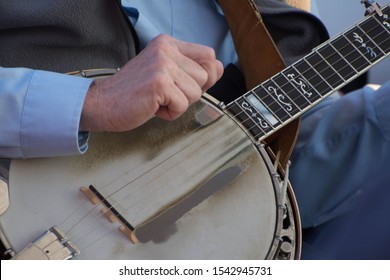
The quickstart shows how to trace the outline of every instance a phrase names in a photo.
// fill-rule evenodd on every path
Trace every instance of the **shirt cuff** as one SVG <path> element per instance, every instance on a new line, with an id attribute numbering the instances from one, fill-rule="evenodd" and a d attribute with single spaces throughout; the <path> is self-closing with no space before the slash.
<path id="1" fill-rule="evenodd" d="M 79 133 L 79 126 L 82 109 L 87 92 L 92 81 L 92 79 L 43 71 L 35 71 L 28 88 L 23 111 L 21 126 L 21 142 L 23 157 L 35 157 L 62 156 L 80 154 L 86 151 L 87 147 L 88 133 Z"/>

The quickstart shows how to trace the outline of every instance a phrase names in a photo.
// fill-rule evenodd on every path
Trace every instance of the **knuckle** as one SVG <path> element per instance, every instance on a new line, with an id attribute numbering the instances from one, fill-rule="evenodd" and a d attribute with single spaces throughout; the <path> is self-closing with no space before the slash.
<path id="1" fill-rule="evenodd" d="M 183 102 L 182 106 L 178 107 L 176 112 L 176 116 L 178 117 L 185 113 L 188 108 L 190 105 L 190 103 L 188 102 Z"/>
<path id="2" fill-rule="evenodd" d="M 162 89 L 166 87 L 167 82 L 167 78 L 163 71 L 156 71 L 152 77 L 151 81 L 152 88 L 157 89 Z"/>
<path id="3" fill-rule="evenodd" d="M 173 39 L 168 35 L 164 34 L 160 34 L 152 40 L 152 44 L 156 51 L 165 52 L 172 48 L 172 43 L 171 43 Z"/>
<path id="4" fill-rule="evenodd" d="M 208 61 L 214 61 L 216 58 L 215 52 L 213 48 L 209 47 L 205 47 L 205 57 L 207 60 Z"/>

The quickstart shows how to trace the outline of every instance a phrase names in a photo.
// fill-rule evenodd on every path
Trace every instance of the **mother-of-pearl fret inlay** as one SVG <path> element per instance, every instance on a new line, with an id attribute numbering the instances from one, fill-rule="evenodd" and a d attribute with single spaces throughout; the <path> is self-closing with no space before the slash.
<path id="1" fill-rule="evenodd" d="M 274 94 L 279 102 L 280 103 L 284 105 L 287 111 L 291 112 L 293 108 L 291 103 L 284 102 L 285 98 L 286 97 L 282 94 L 277 92 L 279 90 L 272 86 L 269 86 L 267 89 L 269 92 Z"/>
<path id="2" fill-rule="evenodd" d="M 366 17 L 360 22 L 339 35 L 318 46 L 309 54 L 248 92 L 241 97 L 227 105 L 226 109 L 246 128 L 256 141 L 261 141 L 275 131 L 307 111 L 325 98 L 363 73 L 390 54 L 390 26 L 389 17 L 390 7 L 388 3 L 381 11 Z"/>
<path id="3" fill-rule="evenodd" d="M 252 109 L 251 105 L 246 101 L 244 101 L 241 103 L 241 107 L 245 110 L 249 112 L 249 116 L 254 120 L 257 120 L 257 122 L 256 122 L 260 127 L 264 129 L 269 128 L 269 127 L 268 123 L 261 118 L 261 114 L 260 116 L 256 111 Z"/>
<path id="4" fill-rule="evenodd" d="M 312 96 L 312 92 L 310 90 L 309 92 L 307 91 L 308 87 L 308 85 L 306 81 L 305 81 L 301 78 L 300 77 L 296 79 L 295 74 L 287 74 L 287 76 L 289 79 L 291 81 L 296 85 L 298 86 L 302 93 L 308 97 L 310 97 Z"/>
<path id="5" fill-rule="evenodd" d="M 252 105 L 254 107 L 263 115 L 272 126 L 275 126 L 278 122 L 278 121 L 266 107 L 252 94 L 251 94 L 247 96 L 247 98 Z M 268 126 L 268 124 L 260 119 L 259 118 L 260 124 L 263 128 L 267 128 Z M 258 116 L 256 115 L 255 115 L 256 117 Z"/>
<path id="6" fill-rule="evenodd" d="M 365 43 L 363 38 L 358 34 L 355 31 L 353 34 L 354 39 L 355 37 L 355 42 L 357 42 L 361 44 L 361 47 L 366 49 L 366 53 L 370 55 L 372 58 L 376 58 L 377 56 L 377 55 L 373 48 L 369 46 Z"/>
<path id="7" fill-rule="evenodd" d="M 383 17 L 384 21 L 383 19 L 382 24 L 388 29 L 390 29 L 390 23 L 385 20 L 389 20 L 387 19 L 389 18 L 387 14 L 384 14 Z"/>

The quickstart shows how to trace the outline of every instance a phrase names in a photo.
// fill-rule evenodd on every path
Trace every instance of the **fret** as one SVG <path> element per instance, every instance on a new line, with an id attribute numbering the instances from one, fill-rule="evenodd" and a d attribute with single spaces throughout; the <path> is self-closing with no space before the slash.
<path id="1" fill-rule="evenodd" d="M 305 57 L 306 60 L 329 85 L 334 89 L 338 87 L 340 85 L 344 83 L 344 81 L 340 76 L 317 52 L 313 52 L 313 53 Z"/>
<path id="2" fill-rule="evenodd" d="M 377 61 L 382 57 L 384 56 L 384 54 L 378 47 L 375 43 L 370 40 L 368 36 L 363 33 L 359 28 L 355 28 L 345 33 L 344 35 L 367 60 L 372 64 Z"/>
<path id="3" fill-rule="evenodd" d="M 370 64 L 370 62 L 356 49 L 350 41 L 343 36 L 341 36 L 336 39 L 330 42 L 330 43 L 335 49 L 339 50 L 339 52 L 350 65 L 358 72 L 359 72 L 371 65 Z"/>
<path id="4" fill-rule="evenodd" d="M 385 17 L 386 21 L 389 19 L 388 13 L 389 15 L 390 11 L 390 6 L 389 3 L 386 7 L 382 8 L 382 11 Z M 377 17 L 377 15 L 374 16 Z"/>
<path id="5" fill-rule="evenodd" d="M 252 91 L 273 114 L 276 118 L 282 122 L 286 121 L 290 119 L 292 115 L 291 115 L 285 110 L 283 108 L 280 103 L 276 102 L 274 98 L 272 96 L 264 87 L 260 86 L 260 87 L 256 88 Z"/>
<path id="6" fill-rule="evenodd" d="M 383 10 L 383 15 L 374 14 L 365 18 L 359 23 L 347 31 L 319 46 L 311 53 L 242 96 L 228 105 L 226 109 L 241 123 L 256 140 L 262 140 L 274 131 L 309 109 L 340 87 L 368 69 L 390 53 L 390 24 L 388 14 L 390 10 L 390 5 Z"/>
<path id="7" fill-rule="evenodd" d="M 294 63 L 294 68 L 299 72 L 301 73 L 305 80 L 309 82 L 312 88 L 315 88 L 318 93 L 322 96 L 323 96 L 331 91 L 332 91 L 332 89 L 329 85 L 304 59 L 303 59 L 295 64 Z"/>
<path id="8" fill-rule="evenodd" d="M 300 112 L 300 110 L 288 96 L 279 87 L 271 78 L 270 80 L 269 80 L 262 84 L 263 87 L 268 93 L 275 101 L 274 102 L 279 104 L 280 107 L 288 114 L 290 118 Z"/>
<path id="9" fill-rule="evenodd" d="M 390 52 L 390 38 L 389 40 L 390 35 L 389 31 L 385 25 L 383 25 L 383 23 L 388 21 L 385 21 L 379 22 L 377 18 L 376 17 L 372 17 L 367 20 L 360 25 L 361 30 L 363 30 L 368 37 L 381 49 L 381 51 L 387 54 Z"/>
<path id="10" fill-rule="evenodd" d="M 298 91 L 308 99 L 311 103 L 315 103 L 317 100 L 321 98 L 321 94 L 320 96 L 317 91 L 313 88 L 311 86 L 307 80 L 296 70 L 292 67 L 288 67 L 287 69 L 283 71 L 284 76 L 296 87 Z"/>
<path id="11" fill-rule="evenodd" d="M 383 15 L 381 18 L 379 15 L 374 15 L 374 18 L 380 22 L 384 27 L 390 34 L 390 21 L 389 17 L 390 9 L 390 5 L 388 5 L 388 6 L 382 9 Z"/>
<path id="12" fill-rule="evenodd" d="M 344 58 L 331 44 L 328 44 L 318 49 L 317 51 L 329 64 L 333 66 L 333 67 L 344 80 L 346 81 L 348 80 L 357 74 L 357 72 L 350 63 L 346 60 Z"/>
<path id="13" fill-rule="evenodd" d="M 254 94 L 252 90 L 249 94 L 244 95 L 244 97 L 260 115 L 260 116 L 254 112 L 251 111 L 252 115 L 251 117 L 252 117 L 256 118 L 259 122 L 260 127 L 266 132 L 272 127 L 274 127 L 281 123 L 280 122 L 280 121 L 276 119 L 269 109 L 261 102 L 255 94 Z"/>
<path id="14" fill-rule="evenodd" d="M 280 106 L 290 117 L 290 118 L 300 112 L 300 110 L 297 106 L 286 94 L 286 93 L 281 90 L 275 82 L 271 79 L 262 84 L 264 89 L 269 92 L 268 93 Z"/>
<path id="15" fill-rule="evenodd" d="M 299 109 L 301 111 L 311 104 L 305 96 L 305 95 L 301 94 L 294 84 L 289 80 L 281 73 L 272 78 L 272 79 L 275 83 L 288 97 Z"/>
<path id="16" fill-rule="evenodd" d="M 243 97 L 242 97 L 231 103 L 228 107 L 228 111 L 232 113 L 235 118 L 248 130 L 253 137 L 259 138 L 265 135 L 267 133 L 260 126 L 268 127 L 268 131 L 271 131 L 271 128 L 265 120 L 264 124 L 262 119 L 255 119 L 251 118 L 249 114 L 250 114 L 251 110 L 254 111 Z M 239 106 L 242 105 L 243 107 Z"/>

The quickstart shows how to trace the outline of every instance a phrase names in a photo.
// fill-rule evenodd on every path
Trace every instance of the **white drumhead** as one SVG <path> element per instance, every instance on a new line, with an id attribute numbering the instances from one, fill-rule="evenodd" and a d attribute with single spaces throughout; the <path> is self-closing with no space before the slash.
<path id="1" fill-rule="evenodd" d="M 275 191 L 267 162 L 242 130 L 227 116 L 222 114 L 218 120 L 207 126 L 194 125 L 193 119 L 205 107 L 211 106 L 204 102 L 196 110 L 189 113 L 173 126 L 166 127 L 164 122 L 154 120 L 133 133 L 109 134 L 96 134 L 91 136 L 90 148 L 86 155 L 76 157 L 24 160 L 13 161 L 10 174 L 10 208 L 1 218 L 1 225 L 10 243 L 17 253 L 51 226 L 58 225 L 81 251 L 79 259 L 269 259 L 279 222 Z M 193 186 L 218 173 L 228 166 L 240 166 L 243 171 L 232 183 L 218 191 L 185 214 L 170 230 L 170 234 L 144 244 L 132 244 L 118 229 L 118 223 L 110 223 L 100 212 L 100 206 L 95 208 L 79 190 L 80 186 L 92 184 L 106 194 L 128 184 L 125 192 L 119 191 L 110 199 L 131 223 L 139 224 L 148 219 L 156 211 L 153 207 L 165 207 L 190 191 Z M 173 137 L 172 130 L 178 131 Z"/>

